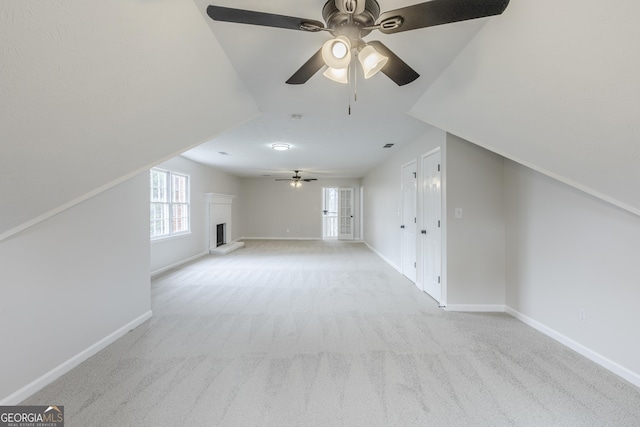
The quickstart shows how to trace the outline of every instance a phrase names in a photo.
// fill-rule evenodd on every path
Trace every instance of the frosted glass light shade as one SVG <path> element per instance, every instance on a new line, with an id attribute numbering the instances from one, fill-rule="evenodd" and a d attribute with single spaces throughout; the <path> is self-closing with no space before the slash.
<path id="1" fill-rule="evenodd" d="M 281 143 L 275 143 L 271 145 L 272 149 L 273 149 L 277 151 L 284 151 L 289 150 L 290 146 L 289 144 Z"/>
<path id="2" fill-rule="evenodd" d="M 324 43 L 321 53 L 324 61 L 329 67 L 337 69 L 346 68 L 351 60 L 351 44 L 349 39 L 344 36 L 339 36 Z"/>
<path id="3" fill-rule="evenodd" d="M 348 83 L 348 68 L 335 69 L 335 68 L 328 67 L 323 73 L 324 76 L 336 82 L 345 84 Z"/>
<path id="4" fill-rule="evenodd" d="M 368 79 L 374 75 L 384 67 L 388 60 L 388 57 L 384 56 L 379 53 L 371 46 L 367 44 L 359 53 L 358 58 L 362 66 L 364 71 L 364 75 L 365 79 Z"/>

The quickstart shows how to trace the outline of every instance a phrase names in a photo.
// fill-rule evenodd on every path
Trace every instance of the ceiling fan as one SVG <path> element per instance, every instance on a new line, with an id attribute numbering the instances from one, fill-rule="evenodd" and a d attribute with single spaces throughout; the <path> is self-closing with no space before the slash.
<path id="1" fill-rule="evenodd" d="M 328 41 L 285 82 L 289 84 L 304 84 L 317 72 L 327 65 L 324 76 L 341 83 L 347 83 L 352 56 L 357 57 L 363 69 L 365 78 L 369 78 L 380 71 L 400 86 L 410 83 L 420 75 L 378 40 L 366 42 L 362 39 L 374 30 L 389 34 L 422 28 L 501 14 L 507 7 L 509 0 L 433 0 L 381 13 L 377 0 L 328 0 L 322 10 L 322 15 L 327 25 L 315 20 L 209 5 L 206 12 L 212 20 L 248 24 L 312 32 L 328 31 L 334 38 Z"/>
<path id="2" fill-rule="evenodd" d="M 317 179 L 313 178 L 309 178 L 303 179 L 299 174 L 300 170 L 294 170 L 295 174 L 292 178 L 286 179 L 275 179 L 275 181 L 289 181 L 291 186 L 295 187 L 299 187 L 301 186 L 301 182 L 306 182 L 317 181 Z"/>

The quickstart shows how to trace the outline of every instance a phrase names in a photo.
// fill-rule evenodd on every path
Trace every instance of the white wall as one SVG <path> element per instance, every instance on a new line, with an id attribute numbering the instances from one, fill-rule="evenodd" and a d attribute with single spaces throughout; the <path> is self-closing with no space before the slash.
<path id="1" fill-rule="evenodd" d="M 299 188 L 292 188 L 288 182 L 277 182 L 272 178 L 242 178 L 241 183 L 241 190 L 238 202 L 242 227 L 242 237 L 249 238 L 318 239 L 322 239 L 322 187 L 337 187 L 354 188 L 354 238 L 359 240 L 360 218 L 360 200 L 359 195 L 360 179 L 321 179 L 317 181 L 305 183 Z"/>
<path id="2" fill-rule="evenodd" d="M 558 334 L 565 343 L 587 347 L 586 355 L 594 352 L 610 360 L 598 361 L 640 386 L 640 341 L 639 337 L 640 313 L 638 306 L 640 299 L 640 223 L 639 217 L 510 161 L 505 162 L 506 210 L 507 274 L 506 303 L 510 308 Z M 578 321 L 578 311 L 582 308 L 586 309 L 586 322 Z"/>
<path id="3" fill-rule="evenodd" d="M 2 61 L 0 108 L 0 239 L 121 181 L 206 140 L 256 115 L 257 108 L 207 24 L 202 12 L 190 1 L 136 1 L 116 0 L 100 5 L 98 19 L 95 5 L 82 0 L 49 1 L 38 3 L 15 0 L 3 0 L 0 4 L 0 57 Z"/>
<path id="4" fill-rule="evenodd" d="M 363 180 L 364 198 L 364 239 L 367 244 L 376 251 L 398 270 L 400 270 L 401 260 L 400 219 L 401 195 L 401 166 L 413 160 L 419 161 L 420 156 L 440 146 L 444 148 L 446 144 L 446 136 L 445 132 L 435 128 L 430 128 L 415 141 L 403 148 L 365 176 Z M 421 199 L 419 194 L 418 206 L 421 206 Z"/>
<path id="5" fill-rule="evenodd" d="M 414 160 L 418 161 L 418 182 L 421 183 L 420 156 L 438 147 L 442 148 L 442 194 L 443 200 L 442 239 L 443 273 L 444 289 L 443 298 L 449 310 L 503 311 L 505 302 L 505 242 L 503 188 L 503 158 L 460 138 L 432 127 L 413 143 L 403 149 L 366 176 L 363 180 L 365 199 L 365 242 L 399 271 L 401 259 L 400 218 L 399 211 L 401 204 L 401 177 L 400 172 L 402 165 Z M 417 277 L 421 278 L 422 264 L 421 247 L 417 244 Z M 422 192 L 419 184 L 418 193 L 418 218 L 421 218 Z M 454 218 L 455 207 L 463 208 L 463 219 Z"/>
<path id="6" fill-rule="evenodd" d="M 150 315 L 148 174 L 145 173 L 108 190 L 1 242 L 0 247 L 0 323 L 2 327 L 2 350 L 0 354 L 0 400 L 3 404 L 15 404 L 73 366 L 72 359 L 77 363 L 83 359 L 77 355 L 91 356 L 90 348 L 116 332 L 127 333 L 126 328 Z"/>
<path id="7" fill-rule="evenodd" d="M 613 4 L 599 0 L 512 0 L 503 15 L 489 18 L 486 24 L 412 109 L 413 114 L 424 121 L 489 149 L 506 157 L 562 180 L 640 214 L 640 133 L 638 100 L 640 96 L 640 57 L 635 41 L 640 39 L 640 27 L 637 22 L 640 11 L 640 1 L 620 0 Z"/>
<path id="8" fill-rule="evenodd" d="M 488 309 L 492 307 L 501 312 L 505 302 L 505 238 L 503 158 L 454 135 L 447 134 L 446 190 L 447 270 L 447 309 Z M 459 219 L 454 217 L 455 208 L 463 208 L 463 217 Z"/>
<path id="9" fill-rule="evenodd" d="M 151 241 L 151 274 L 159 272 L 184 261 L 204 254 L 208 252 L 207 217 L 207 204 L 204 198 L 204 193 L 220 193 L 238 196 L 240 188 L 240 182 L 239 178 L 211 167 L 203 165 L 180 156 L 176 156 L 156 167 L 190 175 L 191 188 L 191 234 Z M 232 225 L 233 229 L 229 231 L 228 242 L 238 237 L 241 229 L 239 211 L 236 198 L 232 207 Z"/>

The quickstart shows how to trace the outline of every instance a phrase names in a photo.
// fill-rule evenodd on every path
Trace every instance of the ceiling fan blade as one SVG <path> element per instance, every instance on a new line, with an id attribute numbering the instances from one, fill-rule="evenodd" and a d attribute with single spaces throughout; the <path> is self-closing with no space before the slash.
<path id="1" fill-rule="evenodd" d="M 211 5 L 207 7 L 207 13 L 210 18 L 217 21 L 231 22 L 280 28 L 296 30 L 311 31 L 318 31 L 324 27 L 324 24 L 318 21 L 294 17 L 266 13 L 247 10 L 230 8 Z"/>
<path id="2" fill-rule="evenodd" d="M 316 53 L 291 76 L 286 82 L 288 84 L 304 84 L 316 73 L 325 65 L 324 61 L 322 57 L 322 49 L 319 49 Z"/>
<path id="3" fill-rule="evenodd" d="M 291 179 L 275 179 L 275 181 L 294 181 Z"/>
<path id="4" fill-rule="evenodd" d="M 317 179 L 302 179 L 302 181 L 307 182 L 317 181 Z"/>
<path id="5" fill-rule="evenodd" d="M 433 0 L 427 2 L 385 12 L 380 15 L 378 22 L 381 23 L 391 18 L 402 17 L 402 23 L 399 27 L 379 28 L 382 33 L 389 34 L 461 21 L 502 14 L 510 0 Z"/>
<path id="6" fill-rule="evenodd" d="M 412 82 L 417 79 L 420 75 L 389 49 L 384 44 L 379 41 L 372 41 L 368 43 L 370 45 L 381 54 L 388 57 L 388 61 L 380 71 L 386 75 L 399 86 L 402 86 Z"/>

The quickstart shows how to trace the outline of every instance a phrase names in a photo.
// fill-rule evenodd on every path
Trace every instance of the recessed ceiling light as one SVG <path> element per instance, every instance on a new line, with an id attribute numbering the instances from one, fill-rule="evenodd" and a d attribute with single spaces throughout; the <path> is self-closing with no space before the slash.
<path id="1" fill-rule="evenodd" d="M 272 149 L 273 149 L 277 151 L 285 151 L 290 149 L 290 145 L 289 144 L 281 143 L 276 143 L 271 145 Z"/>

